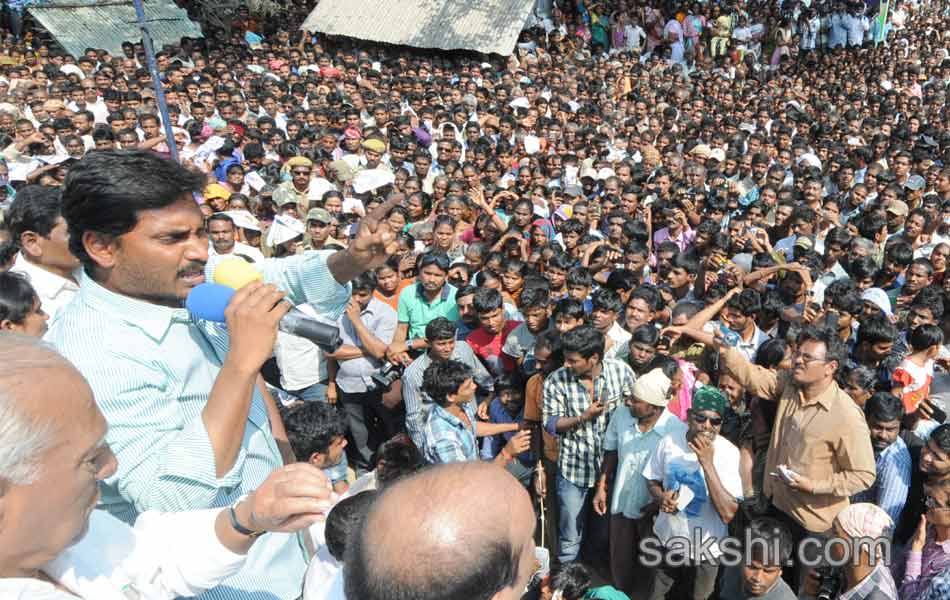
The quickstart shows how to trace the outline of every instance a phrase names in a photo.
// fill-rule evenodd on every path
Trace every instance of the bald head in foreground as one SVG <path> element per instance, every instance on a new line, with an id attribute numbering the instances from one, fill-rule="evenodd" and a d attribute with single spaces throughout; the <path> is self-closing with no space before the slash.
<path id="1" fill-rule="evenodd" d="M 359 534 L 348 547 L 345 565 L 346 597 L 364 600 L 512 600 L 520 597 L 535 567 L 533 534 L 535 521 L 532 505 L 525 489 L 505 470 L 491 463 L 469 462 L 448 464 L 430 468 L 397 483 L 380 495 L 367 515 Z"/>

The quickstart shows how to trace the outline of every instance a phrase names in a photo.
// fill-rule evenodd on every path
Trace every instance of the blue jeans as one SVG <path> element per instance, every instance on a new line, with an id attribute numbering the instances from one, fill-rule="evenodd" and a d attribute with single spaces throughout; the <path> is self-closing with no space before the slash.
<path id="1" fill-rule="evenodd" d="M 559 503 L 559 530 L 558 559 L 561 564 L 574 561 L 577 557 L 581 547 L 582 539 L 590 505 L 588 497 L 592 488 L 580 487 L 565 479 L 559 472 L 557 478 L 557 491 Z"/>
<path id="2" fill-rule="evenodd" d="M 327 400 L 328 383 L 316 383 L 308 387 L 290 393 L 307 402 L 313 401 L 326 402 Z"/>

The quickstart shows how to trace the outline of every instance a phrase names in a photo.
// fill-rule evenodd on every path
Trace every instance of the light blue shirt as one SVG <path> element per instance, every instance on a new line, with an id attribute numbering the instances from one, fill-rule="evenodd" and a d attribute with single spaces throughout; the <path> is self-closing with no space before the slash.
<path id="1" fill-rule="evenodd" d="M 652 499 L 647 486 L 647 482 L 642 473 L 649 459 L 664 436 L 668 434 L 685 435 L 688 426 L 673 414 L 664 410 L 651 431 L 642 432 L 637 425 L 638 421 L 626 406 L 620 406 L 613 413 L 605 435 L 605 450 L 618 452 L 617 468 L 612 488 L 611 514 L 620 514 L 629 519 L 641 518 L 641 511 Z"/>
<path id="2" fill-rule="evenodd" d="M 264 400 L 255 387 L 240 451 L 230 471 L 217 478 L 213 449 L 201 415 L 229 348 L 229 336 L 224 325 L 191 319 L 187 310 L 160 306 L 108 291 L 84 274 L 76 298 L 58 314 L 46 338 L 79 369 L 91 386 L 97 402 L 109 424 L 107 439 L 119 461 L 118 473 L 101 484 L 100 506 L 130 525 L 144 510 L 177 511 L 227 506 L 257 488 L 283 462 L 271 431 Z M 298 598 L 307 565 L 305 553 L 294 534 L 268 533 L 254 545 L 242 570 L 217 588 L 198 597 L 204 600 L 218 600 L 254 597 L 259 600 Z M 327 267 L 325 254 L 309 253 L 257 264 L 265 280 L 288 292 L 288 298 L 297 303 L 307 302 L 329 319 L 338 319 L 350 295 L 348 286 L 339 286 Z"/>

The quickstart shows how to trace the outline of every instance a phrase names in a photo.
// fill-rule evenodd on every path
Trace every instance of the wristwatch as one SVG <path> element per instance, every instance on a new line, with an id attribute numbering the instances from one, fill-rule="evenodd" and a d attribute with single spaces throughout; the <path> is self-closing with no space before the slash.
<path id="1" fill-rule="evenodd" d="M 233 529 L 242 535 L 247 536 L 253 539 L 259 537 L 265 533 L 265 530 L 252 530 L 245 527 L 239 523 L 236 513 L 236 507 L 241 501 L 240 499 L 228 508 L 230 523 Z"/>

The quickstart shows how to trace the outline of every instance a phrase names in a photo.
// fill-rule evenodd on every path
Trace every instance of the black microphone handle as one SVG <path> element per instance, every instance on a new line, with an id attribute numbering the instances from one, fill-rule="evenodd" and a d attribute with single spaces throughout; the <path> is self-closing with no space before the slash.
<path id="1" fill-rule="evenodd" d="M 279 324 L 279 329 L 286 333 L 307 339 L 320 347 L 325 351 L 330 352 L 336 351 L 342 343 L 338 328 L 334 325 L 327 324 L 314 319 L 296 307 L 290 310 L 281 320 Z"/>

